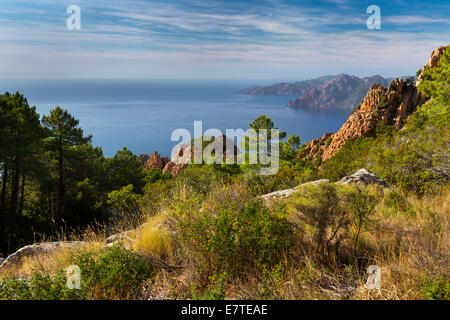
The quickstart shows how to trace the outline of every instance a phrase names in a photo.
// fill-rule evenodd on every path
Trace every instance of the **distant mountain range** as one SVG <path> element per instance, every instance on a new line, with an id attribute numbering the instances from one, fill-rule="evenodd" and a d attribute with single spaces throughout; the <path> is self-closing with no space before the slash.
<path id="1" fill-rule="evenodd" d="M 243 94 L 260 95 L 305 95 L 311 90 L 323 84 L 324 82 L 332 80 L 335 76 L 329 75 L 327 76 L 323 76 L 315 79 L 295 82 L 293 83 L 284 82 L 282 83 L 278 83 L 264 87 L 260 86 L 255 86 L 238 91 Z"/>
<path id="2" fill-rule="evenodd" d="M 378 75 L 362 78 L 341 73 L 335 76 L 325 76 L 314 79 L 292 83 L 279 83 L 264 87 L 256 86 L 238 91 L 239 93 L 257 95 L 299 95 L 300 97 L 287 103 L 289 107 L 317 110 L 326 109 L 353 109 L 360 103 L 372 85 L 377 84 L 387 87 L 394 78 L 384 78 Z"/>

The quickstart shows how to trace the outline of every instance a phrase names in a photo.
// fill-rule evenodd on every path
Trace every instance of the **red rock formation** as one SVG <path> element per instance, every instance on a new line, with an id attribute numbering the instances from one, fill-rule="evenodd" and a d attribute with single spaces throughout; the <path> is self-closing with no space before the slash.
<path id="1" fill-rule="evenodd" d="M 322 154 L 325 149 L 328 145 L 328 143 L 332 141 L 330 140 L 334 134 L 332 133 L 326 133 L 325 135 L 318 139 L 313 140 L 307 143 L 305 148 L 302 153 L 301 156 L 314 157 L 320 154 Z"/>
<path id="2" fill-rule="evenodd" d="M 427 69 L 429 68 L 433 68 L 437 66 L 440 59 L 440 58 L 446 49 L 446 47 L 444 46 L 440 46 L 432 52 L 431 56 L 427 63 L 424 67 L 420 75 L 418 76 L 417 81 L 417 86 L 423 76 L 423 72 Z"/>
<path id="3" fill-rule="evenodd" d="M 169 161 L 165 166 L 163 169 L 163 172 L 166 172 L 172 175 L 172 176 L 176 176 L 182 172 L 188 165 L 189 164 L 179 163 L 181 164 L 176 164 L 172 161 Z"/>
<path id="4" fill-rule="evenodd" d="M 145 167 L 146 162 L 148 161 L 149 157 L 147 154 L 140 154 L 138 158 L 140 162 L 142 167 Z"/>
<path id="5" fill-rule="evenodd" d="M 169 158 L 166 157 L 162 157 L 155 151 L 156 152 L 152 153 L 145 164 L 144 168 L 147 169 L 155 168 L 162 169 L 164 168 L 166 164 L 170 161 Z"/>
<path id="6" fill-rule="evenodd" d="M 307 144 L 303 155 L 314 158 L 321 157 L 322 161 L 326 161 L 339 151 L 348 139 L 352 138 L 373 136 L 378 123 L 382 123 L 395 126 L 398 130 L 404 126 L 406 118 L 414 112 L 418 106 L 422 105 L 428 99 L 417 90 L 416 84 L 410 81 L 404 81 L 401 79 L 394 79 L 387 89 L 380 85 L 373 85 L 361 103 L 349 117 L 342 127 L 334 134 L 328 134 L 321 138 L 312 141 Z M 446 47 L 440 47 L 433 51 L 432 55 L 425 68 L 437 66 L 440 57 L 444 51 Z"/>
<path id="7" fill-rule="evenodd" d="M 163 169 L 163 172 L 167 172 L 174 176 L 175 176 L 182 172 L 190 163 L 194 163 L 194 159 L 196 147 L 192 145 L 181 144 L 174 151 L 172 156 L 172 160 L 167 162 Z M 223 156 L 224 159 L 228 158 L 233 156 L 235 161 L 236 161 L 238 153 L 238 148 L 234 145 L 234 141 L 232 141 L 225 136 L 226 135 L 221 135 L 214 140 L 210 145 L 213 144 L 212 148 L 216 149 L 216 146 L 218 149 L 222 148 Z M 233 146 L 231 149 L 229 146 Z M 228 148 L 227 147 L 227 141 L 228 143 Z"/>

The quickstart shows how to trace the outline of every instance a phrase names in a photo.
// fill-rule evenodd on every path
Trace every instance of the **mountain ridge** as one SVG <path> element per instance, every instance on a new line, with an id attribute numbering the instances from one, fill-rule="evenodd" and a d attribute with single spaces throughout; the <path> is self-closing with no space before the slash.
<path id="1" fill-rule="evenodd" d="M 296 95 L 300 97 L 287 102 L 288 107 L 299 108 L 311 110 L 342 109 L 347 110 L 355 108 L 374 84 L 379 84 L 385 87 L 396 78 L 385 78 L 377 74 L 369 77 L 365 77 L 361 78 L 356 76 L 343 73 L 335 75 L 328 75 L 313 79 L 295 82 L 291 83 L 287 82 L 276 83 L 268 86 L 255 86 L 238 91 L 242 94 L 261 95 Z M 410 78 L 403 75 L 403 79 Z"/>

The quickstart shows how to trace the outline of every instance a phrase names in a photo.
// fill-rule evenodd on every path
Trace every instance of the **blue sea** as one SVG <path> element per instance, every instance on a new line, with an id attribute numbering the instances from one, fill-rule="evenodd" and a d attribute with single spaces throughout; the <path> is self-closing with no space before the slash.
<path id="1" fill-rule="evenodd" d="M 257 81 L 199 80 L 60 80 L 56 81 L 42 80 L 0 80 L 0 92 L 8 91 L 13 92 L 18 91 L 26 96 L 30 105 L 36 105 L 39 115 L 48 114 L 53 107 L 60 106 L 66 109 L 79 120 L 85 134 L 93 134 L 93 144 L 102 148 L 105 156 L 111 157 L 120 149 L 125 146 L 136 154 L 157 152 L 168 157 L 172 149 L 178 142 L 171 142 L 171 132 L 178 128 L 188 129 L 193 136 L 194 120 L 203 120 L 203 131 L 211 128 L 218 128 L 225 134 L 225 129 L 247 129 L 252 120 L 262 114 L 269 116 L 278 128 L 290 134 L 296 134 L 305 142 L 320 137 L 325 133 L 337 131 L 352 111 L 331 111 L 318 113 L 302 110 L 294 110 L 287 107 L 287 102 L 297 96 L 255 96 L 239 94 L 237 90 L 261 83 Z"/>

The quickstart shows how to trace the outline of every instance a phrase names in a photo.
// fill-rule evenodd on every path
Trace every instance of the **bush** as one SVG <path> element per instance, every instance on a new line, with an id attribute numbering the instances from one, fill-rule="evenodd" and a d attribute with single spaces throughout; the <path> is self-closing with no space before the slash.
<path id="1" fill-rule="evenodd" d="M 53 277 L 49 273 L 37 271 L 33 273 L 30 279 L 8 278 L 0 282 L 0 299 L 19 300 L 38 300 L 93 299 L 138 299 L 142 283 L 153 275 L 154 268 L 143 256 L 129 251 L 118 245 L 95 250 L 75 253 L 70 259 L 70 263 L 79 267 L 81 271 L 81 290 L 72 290 L 67 287 L 67 272 L 59 269 Z"/>
<path id="2" fill-rule="evenodd" d="M 75 254 L 73 258 L 73 264 L 78 266 L 81 270 L 81 289 L 84 293 L 84 296 L 89 299 L 134 299 L 138 298 L 141 287 L 144 281 L 148 279 L 153 275 L 154 269 L 151 263 L 146 260 L 144 256 L 125 249 L 118 245 L 114 246 Z"/>
<path id="3" fill-rule="evenodd" d="M 273 212 L 263 205 L 260 200 L 253 198 L 244 187 L 240 186 L 217 188 L 207 199 L 191 198 L 178 205 L 176 213 L 181 242 L 187 257 L 191 259 L 200 272 L 211 273 L 215 271 L 231 274 L 237 274 L 247 268 L 256 268 L 263 264 L 271 265 L 278 262 L 281 257 L 292 245 L 292 227 L 285 217 L 284 207 L 279 208 Z"/>
<path id="4" fill-rule="evenodd" d="M 209 277 L 210 284 L 207 287 L 203 295 L 199 293 L 195 285 L 195 283 L 191 283 L 191 294 L 193 300 L 225 300 L 224 284 L 226 277 L 226 273 L 219 274 L 215 273 L 213 276 Z"/>
<path id="5" fill-rule="evenodd" d="M 109 193 L 108 192 L 108 197 L 107 204 L 118 213 L 120 218 L 126 217 L 134 214 L 135 215 L 140 213 L 140 208 L 138 204 L 140 199 L 141 199 L 141 195 L 137 194 L 133 192 L 133 185 L 129 184 L 131 185 L 126 186 L 119 190 L 115 190 Z"/>
<path id="6" fill-rule="evenodd" d="M 83 298 L 83 293 L 77 290 L 69 290 L 66 284 L 67 280 L 65 271 L 61 270 L 53 277 L 47 273 L 35 271 L 30 279 L 9 278 L 5 279 L 0 282 L 0 299 L 15 300 L 64 300 L 69 299 L 71 300 Z"/>
<path id="7" fill-rule="evenodd" d="M 310 228 L 314 241 L 318 248 L 320 254 L 329 254 L 330 245 L 334 242 L 336 249 L 343 239 L 347 237 L 347 232 L 350 222 L 342 205 L 338 196 L 336 188 L 333 184 L 321 184 L 319 185 L 307 185 L 303 187 L 301 191 L 294 200 L 294 205 L 298 212 L 298 217 L 306 226 Z"/>
<path id="8" fill-rule="evenodd" d="M 427 300 L 449 300 L 450 294 L 450 282 L 443 275 L 439 275 L 433 279 L 428 276 L 424 276 L 422 283 L 422 288 L 424 295 Z"/>

